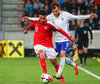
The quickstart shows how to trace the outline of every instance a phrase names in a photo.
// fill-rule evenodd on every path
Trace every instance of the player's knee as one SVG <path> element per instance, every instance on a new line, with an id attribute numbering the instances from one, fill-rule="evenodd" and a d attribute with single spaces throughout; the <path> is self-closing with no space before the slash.
<path id="1" fill-rule="evenodd" d="M 61 54 L 60 57 L 66 57 L 66 55 L 65 54 Z"/>
<path id="2" fill-rule="evenodd" d="M 55 64 L 54 67 L 58 67 L 58 64 Z"/>
<path id="3" fill-rule="evenodd" d="M 66 62 L 67 64 L 71 64 L 72 61 L 68 58 L 66 58 Z"/>
<path id="4" fill-rule="evenodd" d="M 40 54 L 40 58 L 45 58 L 45 56 L 44 52 L 41 52 Z"/>
<path id="5" fill-rule="evenodd" d="M 60 57 L 66 57 L 66 51 L 64 51 L 62 50 L 60 54 Z"/>
<path id="6" fill-rule="evenodd" d="M 88 53 L 88 50 L 84 50 L 84 53 Z"/>
<path id="7" fill-rule="evenodd" d="M 79 54 L 82 54 L 83 52 L 83 50 L 79 50 Z"/>
<path id="8" fill-rule="evenodd" d="M 56 62 L 52 62 L 52 63 L 54 67 L 58 67 L 58 63 Z"/>

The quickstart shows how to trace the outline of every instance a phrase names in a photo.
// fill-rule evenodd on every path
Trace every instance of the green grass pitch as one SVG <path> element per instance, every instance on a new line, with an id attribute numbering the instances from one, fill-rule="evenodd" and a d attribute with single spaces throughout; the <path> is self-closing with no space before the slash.
<path id="1" fill-rule="evenodd" d="M 43 84 L 40 79 L 41 74 L 43 73 L 39 62 L 39 58 L 31 57 L 26 57 L 24 58 L 19 59 L 15 58 L 17 59 L 0 58 L 0 84 Z M 66 84 L 100 84 L 100 80 L 88 74 L 81 70 L 79 70 L 79 74 L 77 77 L 74 73 L 74 71 L 73 67 L 69 66 L 70 65 L 65 64 L 65 69 L 64 67 L 63 75 L 66 81 Z M 88 64 L 86 66 L 82 66 L 82 67 L 95 74 L 99 76 L 100 76 L 100 62 L 96 62 L 98 61 L 91 59 L 93 58 L 88 58 Z M 45 60 L 47 60 L 47 64 L 48 72 L 51 75 L 56 73 L 53 66 L 52 65 L 48 59 Z M 57 80 L 52 77 L 55 80 L 52 82 L 48 84 L 61 84 L 59 80 Z M 59 58 L 57 58 L 58 60 L 59 63 Z M 79 59 L 77 62 L 79 63 Z"/>

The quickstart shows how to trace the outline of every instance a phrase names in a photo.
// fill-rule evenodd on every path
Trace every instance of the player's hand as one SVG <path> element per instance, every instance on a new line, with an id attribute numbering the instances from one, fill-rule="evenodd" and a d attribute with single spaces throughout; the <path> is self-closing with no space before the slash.
<path id="1" fill-rule="evenodd" d="M 94 13 L 93 12 L 90 14 L 90 18 L 98 18 L 98 16 Z"/>
<path id="2" fill-rule="evenodd" d="M 29 18 L 26 16 L 22 18 L 22 22 L 29 22 Z"/>
<path id="3" fill-rule="evenodd" d="M 24 34 L 27 34 L 27 32 L 28 31 L 24 30 Z"/>
<path id="4" fill-rule="evenodd" d="M 71 38 L 70 41 L 74 42 L 78 42 L 77 41 L 75 38 Z"/>
<path id="5" fill-rule="evenodd" d="M 93 40 L 90 40 L 90 44 L 94 43 L 93 42 Z"/>

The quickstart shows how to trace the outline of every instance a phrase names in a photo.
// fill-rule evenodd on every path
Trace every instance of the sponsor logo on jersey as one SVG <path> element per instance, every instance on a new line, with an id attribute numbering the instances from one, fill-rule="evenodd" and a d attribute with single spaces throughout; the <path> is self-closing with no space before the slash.
<path id="1" fill-rule="evenodd" d="M 43 28 L 47 29 L 47 26 L 46 26 Z"/>
<path id="2" fill-rule="evenodd" d="M 64 19 L 65 18 L 61 18 L 62 22 Z"/>

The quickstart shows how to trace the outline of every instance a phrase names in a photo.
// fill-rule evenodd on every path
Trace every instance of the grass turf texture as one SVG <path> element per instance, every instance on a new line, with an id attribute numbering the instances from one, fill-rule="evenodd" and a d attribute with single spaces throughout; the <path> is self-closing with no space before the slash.
<path id="1" fill-rule="evenodd" d="M 43 84 L 40 79 L 41 74 L 43 73 L 39 62 L 39 58 L 31 57 L 24 57 L 26 58 L 16 59 L 0 58 L 0 84 Z M 74 73 L 74 71 L 73 67 L 69 66 L 70 65 L 65 65 L 64 72 L 63 70 L 63 75 L 66 81 L 66 84 L 100 84 L 100 80 L 96 78 L 89 75 L 83 71 L 81 70 L 79 70 L 79 74 L 77 77 Z M 91 59 L 93 58 L 88 58 L 88 62 L 86 66 L 82 66 L 82 67 L 99 76 L 100 76 L 100 63 L 95 60 Z M 53 66 L 52 65 L 48 59 L 46 59 L 47 61 L 48 74 L 49 72 L 51 75 L 56 73 Z M 57 80 L 52 77 L 55 80 L 52 82 L 48 84 L 61 84 L 59 80 Z M 79 63 L 79 59 L 77 62 Z M 58 58 L 57 58 L 58 60 L 60 59 Z"/>

